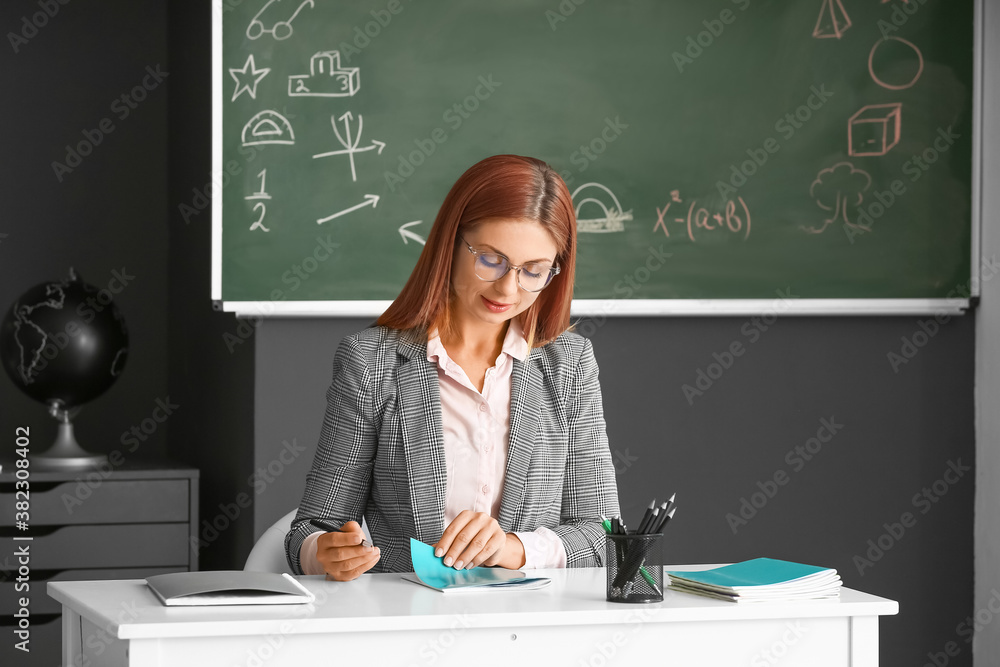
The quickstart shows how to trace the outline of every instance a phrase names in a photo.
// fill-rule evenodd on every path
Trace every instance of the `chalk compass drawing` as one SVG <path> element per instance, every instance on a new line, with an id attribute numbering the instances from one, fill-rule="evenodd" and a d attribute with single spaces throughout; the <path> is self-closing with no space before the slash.
<path id="1" fill-rule="evenodd" d="M 258 39 L 264 34 L 271 34 L 273 38 L 280 41 L 289 38 L 293 33 L 292 22 L 305 6 L 315 7 L 314 0 L 303 0 L 287 19 L 275 22 L 267 29 L 260 17 L 271 6 L 276 3 L 281 4 L 283 0 L 267 0 L 263 7 L 251 20 L 246 30 L 247 39 L 254 40 Z M 286 8 L 295 3 L 286 1 L 282 6 Z"/>
<path id="2" fill-rule="evenodd" d="M 250 226 L 250 231 L 257 229 L 262 229 L 265 233 L 271 230 L 263 225 L 263 221 L 266 214 L 266 206 L 265 201 L 272 198 L 266 191 L 265 181 L 267 168 L 258 173 L 260 180 L 260 187 L 258 191 L 244 197 L 245 201 L 254 201 L 253 211 L 257 212 L 259 209 L 259 218 Z"/>
<path id="3" fill-rule="evenodd" d="M 294 132 L 290 123 L 282 114 L 272 110 L 265 110 L 256 114 L 247 122 L 243 128 L 241 136 L 243 146 L 274 144 L 294 145 L 295 141 Z"/>
<path id="4" fill-rule="evenodd" d="M 833 38 L 840 39 L 844 33 L 852 24 L 840 0 L 823 0 L 818 18 L 812 34 L 813 38 Z"/>
<path id="5" fill-rule="evenodd" d="M 696 243 L 708 234 L 715 235 L 721 233 L 741 236 L 745 242 L 748 238 L 751 230 L 752 220 L 748 207 L 742 197 L 737 197 L 739 209 L 736 202 L 727 200 L 721 211 L 711 213 L 707 206 L 698 206 L 698 198 L 693 199 L 684 211 L 684 202 L 680 195 L 680 190 L 671 190 L 671 200 L 661 209 L 656 206 L 657 220 L 652 232 L 662 229 L 665 235 L 670 239 L 670 233 L 667 222 L 679 223 L 682 231 L 692 242 Z M 674 204 L 680 204 L 676 211 L 682 215 L 669 220 L 665 217 Z"/>
<path id="6" fill-rule="evenodd" d="M 366 194 L 364 197 L 365 201 L 351 207 L 342 210 L 331 215 L 317 220 L 317 224 L 322 224 L 351 212 L 370 205 L 373 209 L 376 207 L 380 197 L 372 194 Z"/>
<path id="7" fill-rule="evenodd" d="M 401 225 L 398 229 L 398 231 L 403 240 L 404 244 L 408 244 L 408 239 L 412 240 L 422 245 L 425 245 L 425 239 L 409 229 L 409 227 L 416 225 L 421 224 L 423 220 L 417 220 Z"/>
<path id="8" fill-rule="evenodd" d="M 910 87 L 915 84 L 922 74 L 924 67 L 924 61 L 920 49 L 913 43 L 900 37 L 890 36 L 876 42 L 869 53 L 868 62 L 869 73 L 875 83 L 890 90 L 902 90 Z M 894 82 L 887 81 L 889 72 L 882 72 L 881 76 L 876 74 L 875 59 L 877 50 L 888 52 L 887 56 L 895 55 L 894 61 L 903 60 L 903 56 L 911 53 L 916 56 L 915 64 L 912 75 L 905 73 L 900 81 Z"/>
<path id="9" fill-rule="evenodd" d="M 581 185 L 572 193 L 578 225 L 578 232 L 596 233 L 619 232 L 624 232 L 624 222 L 633 220 L 632 211 L 624 212 L 619 201 L 609 188 L 596 182 L 592 182 Z M 586 204 L 598 207 L 600 213 L 599 217 L 589 218 L 581 218 L 581 211 Z M 582 193 L 581 199 L 576 198 Z"/>
<path id="10" fill-rule="evenodd" d="M 868 227 L 853 221 L 854 214 L 864 199 L 864 193 L 871 186 L 872 178 L 865 170 L 855 168 L 851 162 L 840 162 L 819 172 L 810 187 L 810 194 L 821 209 L 833 212 L 819 227 L 799 226 L 803 231 L 813 234 L 822 233 L 831 224 L 839 220 L 850 227 L 869 231 Z"/>
<path id="11" fill-rule="evenodd" d="M 883 156 L 899 142 L 901 130 L 901 103 L 896 103 L 865 105 L 848 120 L 848 153 L 853 156 Z"/>
<path id="12" fill-rule="evenodd" d="M 293 97 L 311 96 L 316 97 L 347 97 L 355 95 L 358 91 L 360 86 L 359 75 L 359 67 L 340 67 L 340 51 L 325 51 L 314 54 L 310 60 L 310 73 L 303 75 L 293 75 L 288 77 L 288 96 Z"/>
<path id="13" fill-rule="evenodd" d="M 243 92 L 247 92 L 252 99 L 256 99 L 256 88 L 258 83 L 271 71 L 270 68 L 265 68 L 257 69 L 255 65 L 253 54 L 250 54 L 242 69 L 236 68 L 229 68 L 229 72 L 236 83 L 236 88 L 232 96 L 231 101 L 235 101 Z"/>
<path id="14" fill-rule="evenodd" d="M 351 129 L 352 114 L 349 110 L 338 119 L 332 115 L 331 124 L 335 135 L 343 148 L 342 150 L 329 151 L 313 155 L 313 159 L 342 155 L 348 155 L 352 174 L 352 181 L 357 181 L 354 154 L 377 149 L 379 155 L 387 144 L 373 139 L 369 145 L 359 148 L 363 127 L 363 117 L 359 113 L 357 132 L 352 138 Z M 343 136 L 338 130 L 338 120 L 343 121 L 345 130 Z"/>

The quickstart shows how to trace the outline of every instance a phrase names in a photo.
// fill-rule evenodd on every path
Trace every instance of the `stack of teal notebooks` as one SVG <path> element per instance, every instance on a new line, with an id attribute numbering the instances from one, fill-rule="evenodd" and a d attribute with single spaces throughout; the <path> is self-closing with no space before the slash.
<path id="1" fill-rule="evenodd" d="M 767 558 L 758 558 L 752 560 L 702 571 L 667 572 L 670 580 L 669 589 L 738 603 L 753 602 L 779 602 L 812 599 L 838 598 L 842 582 L 835 569 L 821 567 Z"/>

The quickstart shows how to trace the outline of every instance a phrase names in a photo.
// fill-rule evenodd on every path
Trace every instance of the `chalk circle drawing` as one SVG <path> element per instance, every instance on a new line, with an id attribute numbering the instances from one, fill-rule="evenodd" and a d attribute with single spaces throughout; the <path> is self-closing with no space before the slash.
<path id="1" fill-rule="evenodd" d="M 244 125 L 241 136 L 243 146 L 273 144 L 281 144 L 292 145 L 296 142 L 291 124 L 282 114 L 272 110 L 265 110 L 256 114 Z"/>
<path id="2" fill-rule="evenodd" d="M 242 69 L 236 68 L 229 68 L 229 72 L 236 83 L 236 87 L 231 99 L 231 102 L 236 100 L 242 92 L 247 92 L 252 99 L 256 99 L 256 89 L 257 85 L 271 70 L 268 68 L 257 69 L 255 65 L 253 54 L 250 54 Z"/>
<path id="3" fill-rule="evenodd" d="M 243 198 L 247 201 L 255 201 L 252 211 L 259 212 L 259 218 L 250 226 L 250 232 L 261 228 L 265 233 L 271 230 L 263 225 L 263 221 L 266 214 L 266 206 L 263 200 L 271 200 L 271 195 L 266 192 L 266 187 L 265 183 L 267 170 L 265 167 L 258 175 L 261 181 L 260 188 L 255 192 Z"/>
<path id="4" fill-rule="evenodd" d="M 840 39 L 845 31 L 852 25 L 851 21 L 840 0 L 823 0 L 818 18 L 812 34 L 813 38 L 833 38 Z"/>
<path id="5" fill-rule="evenodd" d="M 259 39 L 264 34 L 271 34 L 273 38 L 280 41 L 289 38 L 293 33 L 292 22 L 307 4 L 311 8 L 315 7 L 314 0 L 303 0 L 287 19 L 273 23 L 272 28 L 265 28 L 264 23 L 260 19 L 261 15 L 275 2 L 281 3 L 283 0 L 267 0 L 263 7 L 253 18 L 247 28 L 246 33 L 247 38 L 251 40 Z M 295 3 L 286 3 L 285 7 Z"/>
<path id="6" fill-rule="evenodd" d="M 351 207 L 344 209 L 326 217 L 317 220 L 317 224 L 322 224 L 331 220 L 335 219 L 353 211 L 370 205 L 374 210 L 380 198 L 378 195 L 370 194 L 364 195 L 365 201 Z"/>
<path id="7" fill-rule="evenodd" d="M 404 243 L 408 245 L 408 239 L 415 241 L 421 245 L 425 245 L 425 239 L 407 228 L 416 225 L 421 224 L 423 220 L 416 220 L 402 225 L 397 229 Z"/>
<path id="8" fill-rule="evenodd" d="M 348 154 L 352 176 L 352 181 L 357 181 L 354 154 L 377 149 L 379 155 L 387 144 L 373 139 L 370 145 L 359 148 L 363 126 L 363 116 L 359 114 L 357 132 L 355 136 L 351 137 L 351 122 L 354 116 L 349 110 L 338 119 L 344 122 L 345 129 L 343 137 L 339 131 L 336 116 L 332 115 L 330 118 L 334 133 L 344 150 L 330 151 L 312 155 L 314 159 Z"/>
<path id="9" fill-rule="evenodd" d="M 624 232 L 624 221 L 631 221 L 633 217 L 631 211 L 624 212 L 618 200 L 609 188 L 596 182 L 582 184 L 572 193 L 577 219 L 579 233 L 593 233 Z M 598 207 L 601 213 L 600 217 L 590 218 L 581 218 L 581 211 L 586 204 Z M 583 195 L 578 201 L 577 197 L 582 191 Z"/>
<path id="10" fill-rule="evenodd" d="M 355 95 L 360 87 L 359 74 L 360 68 L 354 67 L 340 67 L 340 51 L 325 51 L 315 53 L 310 60 L 310 73 L 302 75 L 290 75 L 288 83 L 288 96 L 293 97 L 347 97 Z"/>
<path id="11" fill-rule="evenodd" d="M 810 187 L 810 194 L 821 209 L 834 212 L 818 227 L 799 226 L 803 231 L 813 234 L 820 234 L 831 224 L 839 220 L 850 227 L 870 231 L 869 227 L 853 222 L 852 217 L 864 199 L 863 193 L 871 186 L 872 178 L 866 171 L 855 168 L 851 162 L 840 162 L 819 172 Z"/>
<path id="12" fill-rule="evenodd" d="M 876 42 L 869 53 L 868 62 L 869 73 L 875 83 L 887 89 L 894 90 L 902 90 L 910 87 L 915 84 L 922 74 L 924 67 L 924 60 L 921 52 L 918 47 L 908 40 L 898 37 L 890 36 Z M 892 49 L 903 52 L 903 48 L 893 45 L 892 42 L 898 42 L 904 46 L 908 55 L 909 51 L 916 55 L 916 64 L 915 71 L 907 82 L 899 83 L 891 83 L 884 80 L 887 73 L 883 71 L 883 77 L 878 76 L 875 72 L 875 62 L 876 51 Z M 901 59 L 897 57 L 892 60 Z"/>
<path id="13" fill-rule="evenodd" d="M 865 105 L 848 120 L 848 151 L 851 156 L 883 156 L 899 142 L 901 130 L 901 103 L 889 103 L 887 104 Z"/>

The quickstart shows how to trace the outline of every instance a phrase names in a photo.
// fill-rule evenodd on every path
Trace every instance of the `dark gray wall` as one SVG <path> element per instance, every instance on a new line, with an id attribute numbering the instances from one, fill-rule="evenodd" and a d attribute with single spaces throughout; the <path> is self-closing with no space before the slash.
<path id="1" fill-rule="evenodd" d="M 252 544 L 252 512 L 239 505 L 253 469 L 253 343 L 229 348 L 222 337 L 238 327 L 232 315 L 212 311 L 210 296 L 210 218 L 208 212 L 184 222 L 177 207 L 210 181 L 210 100 L 211 6 L 198 0 L 157 0 L 55 3 L 59 11 L 46 18 L 36 1 L 0 2 L 0 84 L 4 93 L 5 138 L 0 169 L 4 206 L 0 235 L 0 307 L 3 315 L 18 295 L 37 283 L 65 277 L 70 266 L 95 287 L 106 288 L 115 270 L 135 276 L 114 298 L 130 329 L 130 353 L 123 375 L 109 391 L 86 406 L 75 420 L 78 441 L 93 452 L 120 450 L 127 459 L 168 457 L 201 469 L 200 565 L 203 569 L 241 567 Z M 56 428 L 43 406 L 23 396 L 4 374 L 0 379 L 0 433 L 13 433 L 15 426 L 31 426 L 33 452 L 41 453 L 53 440 Z M 106 117 L 114 126 L 72 172 L 57 179 L 50 163 L 66 161 L 66 144 L 76 145 Z M 120 442 L 121 435 L 152 415 L 157 399 L 177 406 L 134 453 Z M 147 66 L 168 73 L 132 110 L 115 101 L 148 77 Z M 29 38 L 14 51 L 9 34 L 23 32 Z M 43 27 L 24 29 L 24 18 Z"/>
<path id="2" fill-rule="evenodd" d="M 918 318 L 781 318 L 762 332 L 750 318 L 623 318 L 578 327 L 592 339 L 600 367 L 608 434 L 615 459 L 623 517 L 636 521 L 651 498 L 678 492 L 678 516 L 667 532 L 668 560 L 675 563 L 719 563 L 764 556 L 837 567 L 847 586 L 900 601 L 901 613 L 881 620 L 882 665 L 921 665 L 950 640 L 966 645 L 955 629 L 972 610 L 972 536 L 974 473 L 968 470 L 953 484 L 938 483 L 936 502 L 913 497 L 942 479 L 951 462 L 970 467 L 974 464 L 973 403 L 973 314 L 946 324 L 896 373 L 886 358 L 919 330 Z M 322 421 L 333 353 L 341 337 L 367 326 L 371 318 L 340 320 L 277 320 L 266 322 L 257 333 L 256 458 L 259 467 L 275 460 L 284 440 L 308 447 L 258 498 L 255 533 L 298 504 Z M 736 340 L 746 349 L 703 395 L 689 403 L 681 390 Z M 827 443 L 811 442 L 825 418 L 841 426 Z M 743 497 L 761 506 L 745 524 L 728 520 L 727 514 L 739 517 Z M 880 538 L 888 550 L 869 566 L 859 561 Z M 881 536 L 907 512 L 914 516 L 898 538 Z M 949 664 L 971 665 L 971 652 L 966 649 Z M 811 446 L 816 453 L 801 455 L 794 448 Z M 770 499 L 760 491 L 758 481 L 774 493 Z"/>
<path id="3" fill-rule="evenodd" d="M 0 87 L 3 91 L 3 157 L 0 161 L 0 190 L 3 194 L 0 247 L 0 308 L 5 315 L 14 300 L 36 283 L 65 278 L 71 265 L 91 285 L 107 289 L 116 270 L 133 276 L 114 298 L 131 334 L 128 360 L 120 379 L 104 394 L 86 405 L 75 419 L 77 440 L 94 453 L 120 450 L 127 458 L 165 455 L 170 421 L 163 423 L 133 453 L 120 441 L 121 435 L 151 416 L 158 400 L 174 399 L 168 387 L 167 324 L 168 275 L 167 270 L 167 108 L 169 76 L 131 110 L 115 100 L 143 83 L 147 66 L 169 70 L 165 2 L 158 0 L 57 4 L 58 12 L 49 19 L 35 1 L 0 2 Z M 52 443 L 57 427 L 42 405 L 26 397 L 0 372 L 0 432 L 5 436 L 21 425 L 31 426 L 33 452 L 40 453 Z M 66 161 L 67 146 L 86 141 L 83 132 L 97 129 L 104 118 L 114 127 L 113 132 L 92 134 L 101 141 L 60 183 L 50 164 Z M 31 37 L 15 51 L 9 33 L 23 33 Z M 40 27 L 23 28 L 37 14 Z"/>
<path id="4" fill-rule="evenodd" d="M 180 206 L 191 206 L 195 188 L 202 192 L 211 181 L 211 4 L 198 0 L 174 0 L 169 3 L 169 38 L 172 75 L 168 130 L 170 135 L 168 206 L 170 241 L 168 265 L 170 279 L 169 320 L 169 384 L 176 401 L 186 406 L 173 419 L 170 443 L 173 455 L 201 470 L 201 499 L 198 548 L 200 569 L 241 569 L 252 546 L 252 484 L 248 481 L 253 471 L 253 344 L 235 335 L 239 325 L 231 314 L 213 311 L 210 295 L 211 261 L 211 219 L 209 209 L 184 219 Z M 232 335 L 240 344 L 229 342 Z"/>

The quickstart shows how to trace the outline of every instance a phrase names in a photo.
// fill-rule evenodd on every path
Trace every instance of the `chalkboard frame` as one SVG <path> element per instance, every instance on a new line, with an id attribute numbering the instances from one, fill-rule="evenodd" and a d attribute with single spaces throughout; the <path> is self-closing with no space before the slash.
<path id="1" fill-rule="evenodd" d="M 771 299 L 573 299 L 572 316 L 597 318 L 631 316 L 874 315 L 962 315 L 977 304 L 980 292 L 982 213 L 982 168 L 984 47 L 983 0 L 973 0 L 972 174 L 970 212 L 971 221 L 969 298 L 886 299 L 882 298 L 783 298 L 779 295 Z M 214 310 L 234 313 L 241 318 L 286 317 L 377 317 L 389 306 L 390 300 L 226 301 L 222 300 L 223 220 L 221 188 L 216 187 L 211 190 L 212 237 L 211 296 Z M 223 132 L 223 14 L 242 0 L 212 0 L 212 167 L 213 183 L 219 181 L 224 173 Z"/>

